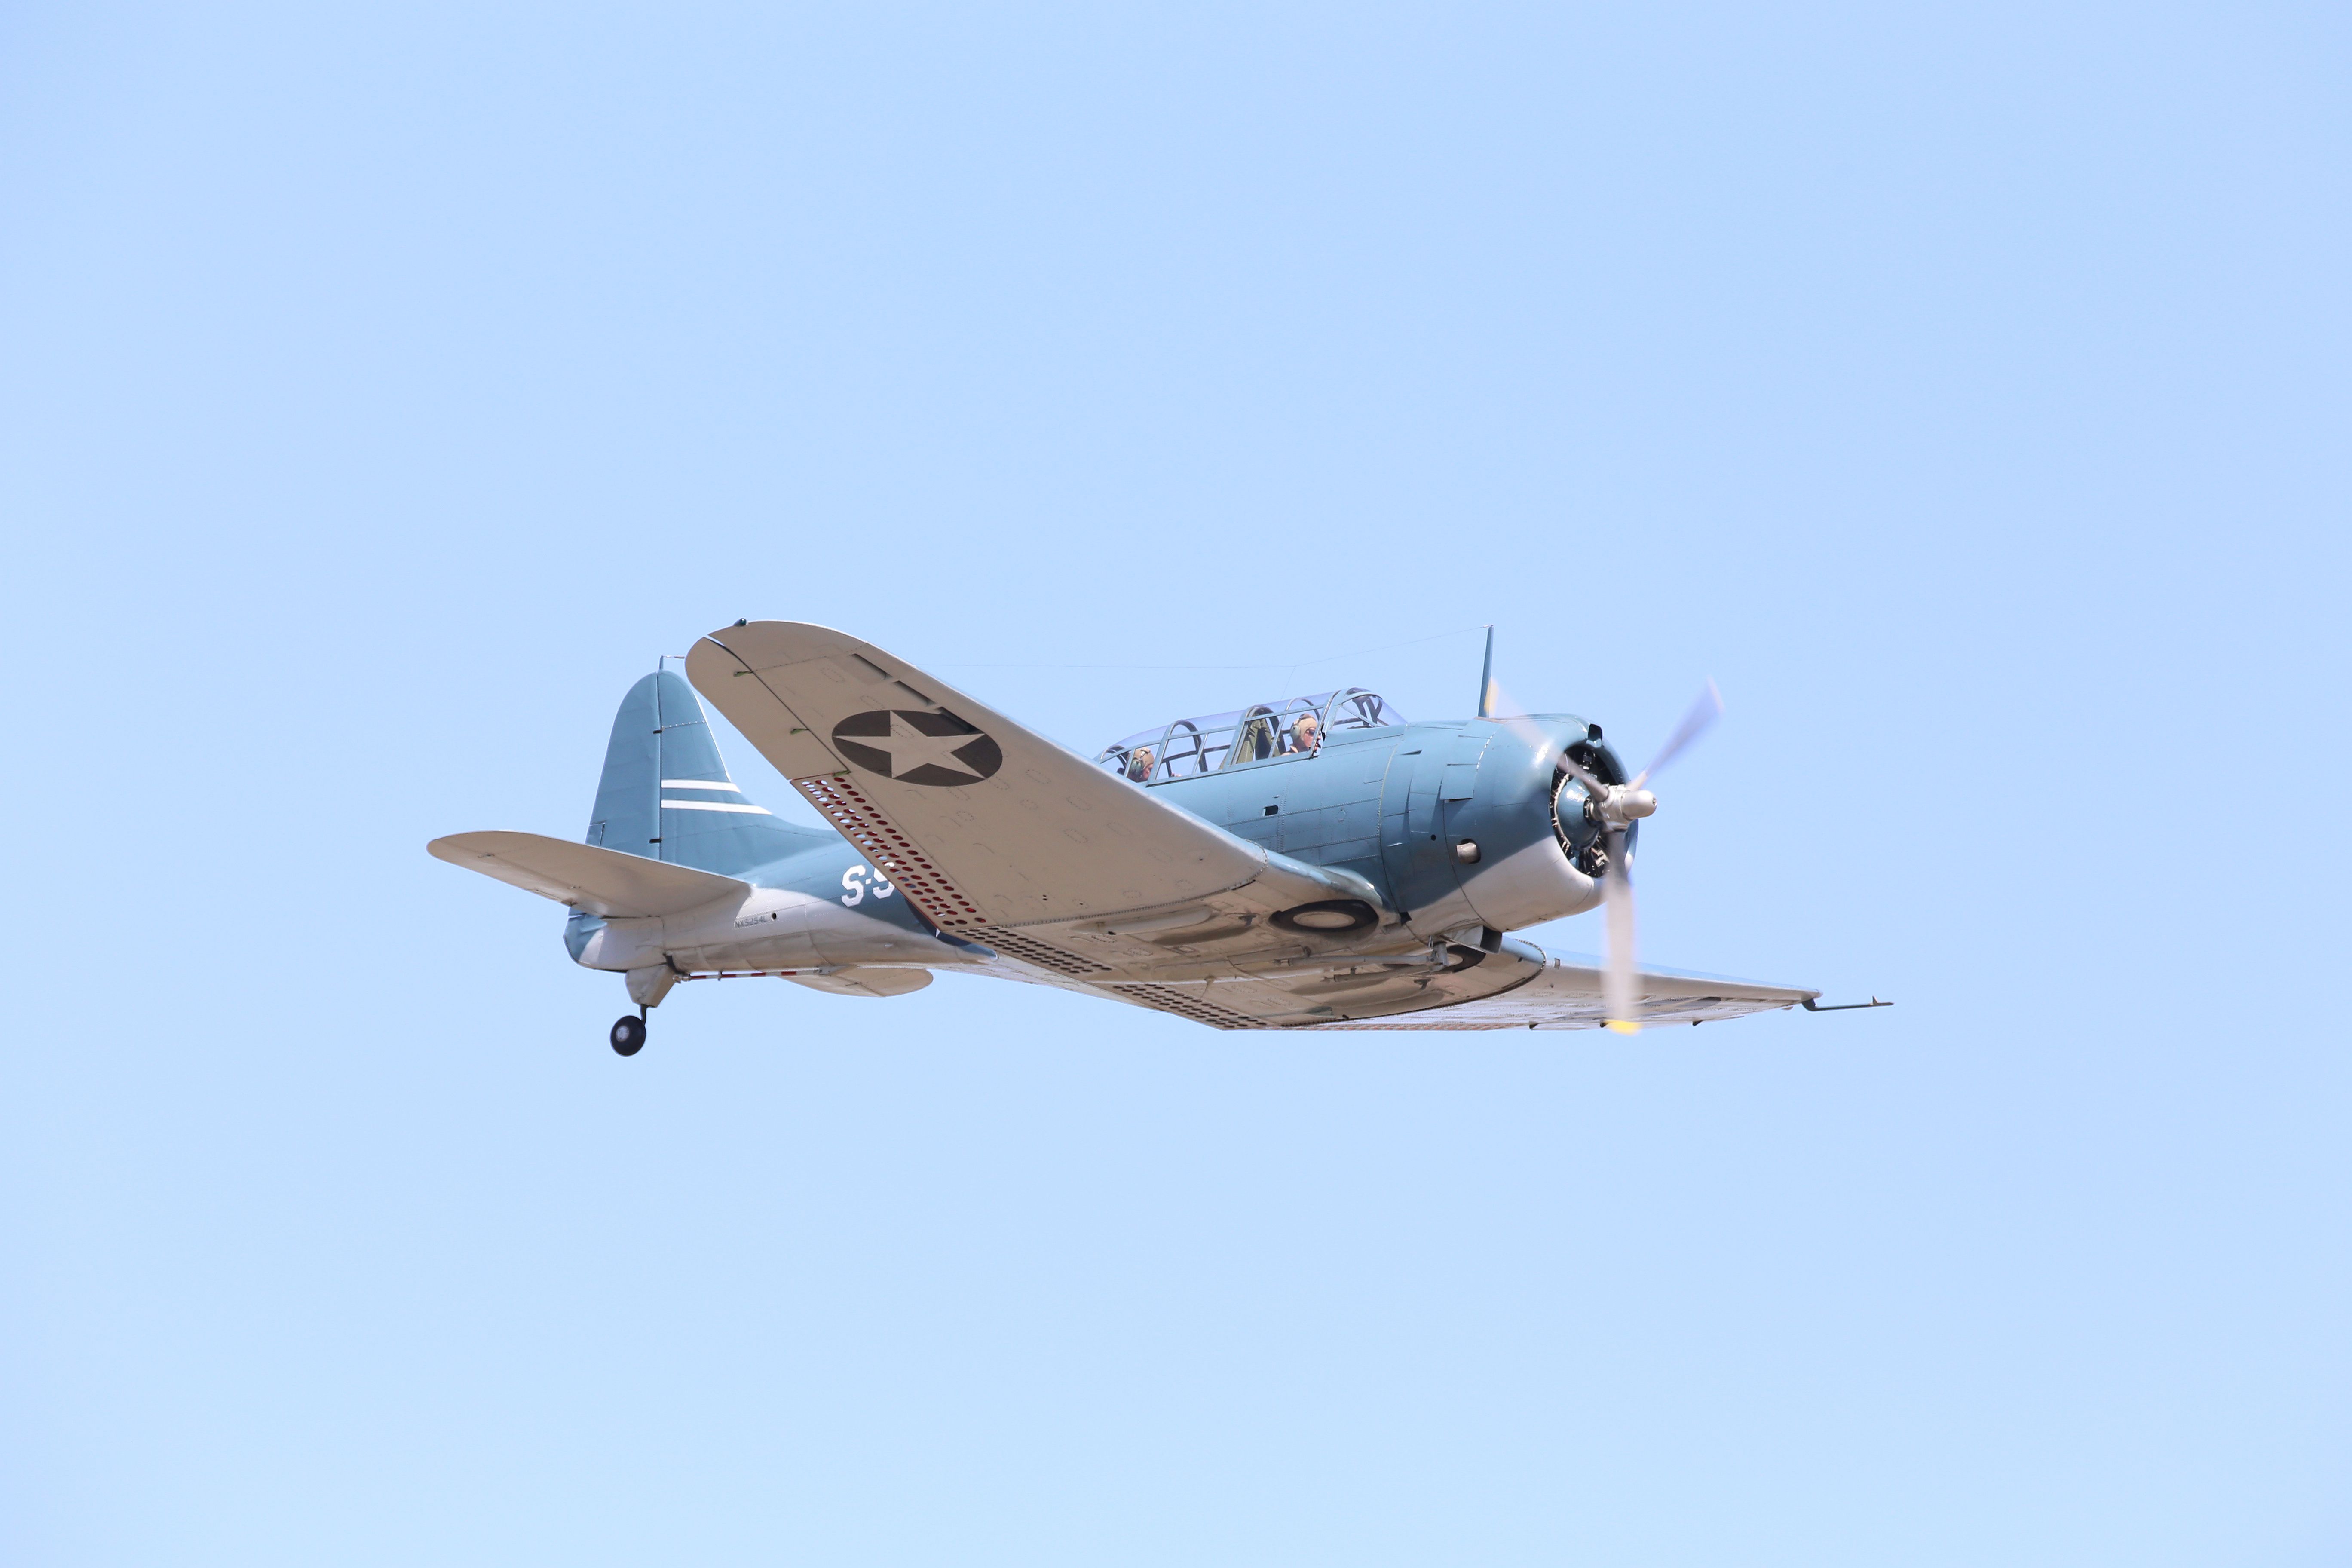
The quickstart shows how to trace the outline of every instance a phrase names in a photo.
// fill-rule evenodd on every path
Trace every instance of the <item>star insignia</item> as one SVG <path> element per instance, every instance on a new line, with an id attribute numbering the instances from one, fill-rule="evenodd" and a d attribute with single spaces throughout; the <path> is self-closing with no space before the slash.
<path id="1" fill-rule="evenodd" d="M 878 710 L 849 716 L 833 728 L 833 742 L 839 753 L 856 766 L 898 782 L 934 787 L 974 784 L 992 775 L 1003 764 L 1003 752 L 990 736 L 946 710 Z"/>
<path id="2" fill-rule="evenodd" d="M 983 776 L 978 770 L 960 760 L 955 754 L 982 737 L 972 732 L 931 736 L 915 728 L 902 712 L 890 713 L 888 735 L 877 749 L 888 752 L 891 773 L 895 779 L 927 764 L 963 775 L 964 779 L 974 783 Z"/>

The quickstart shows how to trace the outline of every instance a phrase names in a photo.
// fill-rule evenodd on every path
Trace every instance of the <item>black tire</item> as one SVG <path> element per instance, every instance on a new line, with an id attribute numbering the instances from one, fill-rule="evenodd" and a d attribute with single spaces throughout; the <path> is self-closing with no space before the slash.
<path id="1" fill-rule="evenodd" d="M 622 1057 L 631 1057 L 642 1049 L 646 1040 L 646 1021 L 634 1015 L 625 1015 L 614 1022 L 610 1032 L 610 1042 L 614 1052 Z"/>

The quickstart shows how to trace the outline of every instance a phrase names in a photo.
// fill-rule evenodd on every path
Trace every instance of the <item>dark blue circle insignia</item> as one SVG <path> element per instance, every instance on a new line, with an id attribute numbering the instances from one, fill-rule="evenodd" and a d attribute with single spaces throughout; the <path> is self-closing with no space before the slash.
<path id="1" fill-rule="evenodd" d="M 832 734 L 835 749 L 856 766 L 898 782 L 932 786 L 959 786 L 975 784 L 994 774 L 1003 765 L 1001 749 L 991 737 L 958 717 L 944 711 L 883 710 L 852 715 L 835 725 Z"/>

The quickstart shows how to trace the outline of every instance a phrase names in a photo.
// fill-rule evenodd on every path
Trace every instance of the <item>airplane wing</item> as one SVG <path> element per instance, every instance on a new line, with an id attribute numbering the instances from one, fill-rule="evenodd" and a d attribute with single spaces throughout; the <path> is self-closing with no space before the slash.
<path id="1" fill-rule="evenodd" d="M 940 928 L 968 932 L 1018 957 L 1066 974 L 1091 972 L 1098 964 L 1000 928 L 1092 922 L 1137 910 L 1213 913 L 1271 912 L 1336 897 L 1380 904 L 1365 879 L 1286 859 L 1156 798 L 892 655 L 838 631 L 797 622 L 752 622 L 717 631 L 697 643 L 686 660 L 688 679 L 866 858 Z"/>
<path id="2" fill-rule="evenodd" d="M 1532 978 L 1503 994 L 1390 1018 L 1311 1025 L 1322 1029 L 1399 1029 L 1451 1030 L 1521 1028 L 1571 1029 L 1601 1027 L 1607 1017 L 1602 993 L 1603 960 L 1578 955 L 1551 955 Z M 1647 970 L 1638 975 L 1641 1019 L 1649 1026 L 1693 1024 L 1801 1005 L 1820 996 L 1817 991 L 1768 985 L 1685 972 Z"/>
<path id="3" fill-rule="evenodd" d="M 1066 988 L 1163 1011 L 1221 1029 L 1423 1030 L 1575 1029 L 1601 1027 L 1606 1019 L 1600 959 L 1548 955 L 1531 944 L 1507 938 L 1503 951 L 1465 964 L 1474 956 L 1456 947 L 1445 967 L 1433 971 L 1396 959 L 1368 958 L 1356 964 L 1301 966 L 1286 972 L 1277 964 L 1244 964 L 1244 972 L 1177 978 L 1060 980 Z M 1639 977 L 1644 1020 L 1654 1026 L 1703 1022 L 1802 1005 L 1820 993 L 1675 972 L 1646 972 Z"/>
<path id="4" fill-rule="evenodd" d="M 482 831 L 448 836 L 431 841 L 426 847 L 436 858 L 481 873 L 554 900 L 605 917 L 655 917 L 673 915 L 727 896 L 747 896 L 751 888 L 735 879 L 604 847 L 514 831 Z"/>

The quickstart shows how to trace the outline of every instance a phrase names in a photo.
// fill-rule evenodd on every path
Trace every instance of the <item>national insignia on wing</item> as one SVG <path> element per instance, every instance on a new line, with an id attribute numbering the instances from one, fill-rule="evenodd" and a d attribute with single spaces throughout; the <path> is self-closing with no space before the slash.
<path id="1" fill-rule="evenodd" d="M 946 711 L 881 710 L 855 714 L 839 721 L 832 731 L 833 745 L 841 755 L 859 768 L 900 782 L 930 786 L 956 786 L 975 784 L 994 774 L 1003 763 L 1001 749 L 992 738 L 966 721 Z"/>

